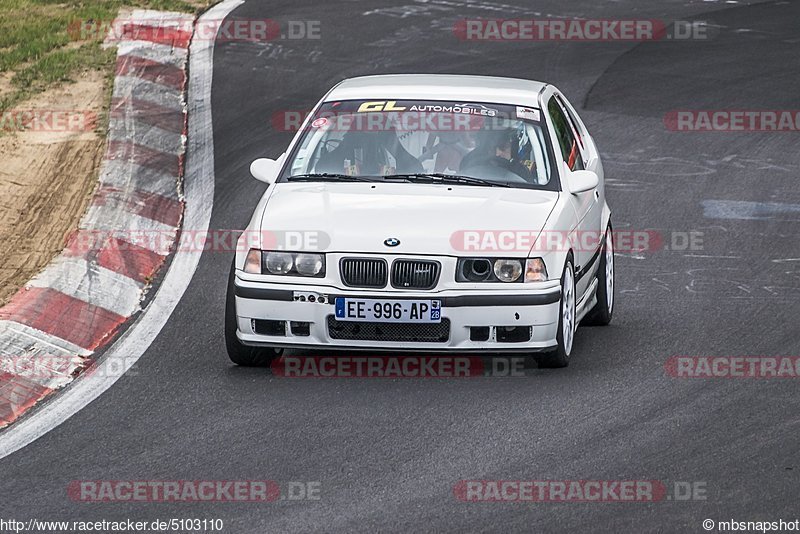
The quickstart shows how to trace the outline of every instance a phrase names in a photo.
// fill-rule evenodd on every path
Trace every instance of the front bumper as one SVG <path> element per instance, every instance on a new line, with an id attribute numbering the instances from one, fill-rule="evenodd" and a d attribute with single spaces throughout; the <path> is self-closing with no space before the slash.
<path id="1" fill-rule="evenodd" d="M 527 287 L 522 290 L 517 285 L 515 292 L 492 290 L 391 291 L 385 290 L 377 291 L 346 289 L 328 286 L 267 283 L 241 279 L 237 270 L 234 286 L 238 329 L 237 336 L 245 345 L 293 348 L 444 352 L 463 351 L 506 352 L 532 352 L 552 350 L 556 347 L 560 294 L 559 282 L 537 284 L 536 288 Z M 402 299 L 436 299 L 442 302 L 442 320 L 449 323 L 449 334 L 435 341 L 425 341 L 361 339 L 334 333 L 333 338 L 330 326 L 338 324 L 330 316 L 334 316 L 334 301 L 335 297 Z M 258 327 L 261 321 L 268 321 L 272 324 L 283 323 L 282 331 L 266 333 Z M 475 336 L 472 327 L 481 328 L 489 327 L 488 339 L 472 340 Z M 530 333 L 521 340 L 517 337 L 505 335 L 512 327 L 515 332 Z M 295 335 L 293 323 L 309 323 L 296 330 L 304 335 Z"/>

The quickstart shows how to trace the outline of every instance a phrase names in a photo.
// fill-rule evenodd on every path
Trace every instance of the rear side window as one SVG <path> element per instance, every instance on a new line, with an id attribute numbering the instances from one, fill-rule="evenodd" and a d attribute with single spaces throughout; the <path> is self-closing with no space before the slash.
<path id="1" fill-rule="evenodd" d="M 584 170 L 584 165 L 578 143 L 568 120 L 555 98 L 551 98 L 548 104 L 548 112 L 553 122 L 554 127 L 563 159 L 568 165 L 571 170 Z"/>
<path id="2" fill-rule="evenodd" d="M 566 112 L 566 116 L 572 127 L 574 133 L 580 146 L 581 150 L 585 149 L 583 137 L 579 124 L 569 107 L 565 104 L 561 96 L 557 96 L 553 97 L 557 100 L 562 110 L 562 111 Z"/>

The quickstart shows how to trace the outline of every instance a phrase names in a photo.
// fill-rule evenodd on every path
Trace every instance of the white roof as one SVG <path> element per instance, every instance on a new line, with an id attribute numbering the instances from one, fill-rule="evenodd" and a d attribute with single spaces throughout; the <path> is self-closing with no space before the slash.
<path id="1" fill-rule="evenodd" d="M 517 105 L 538 108 L 538 94 L 547 84 L 536 81 L 512 78 L 465 75 L 431 74 L 394 74 L 368 76 L 346 79 L 332 89 L 324 100 L 328 101 L 373 99 L 467 101 Z"/>

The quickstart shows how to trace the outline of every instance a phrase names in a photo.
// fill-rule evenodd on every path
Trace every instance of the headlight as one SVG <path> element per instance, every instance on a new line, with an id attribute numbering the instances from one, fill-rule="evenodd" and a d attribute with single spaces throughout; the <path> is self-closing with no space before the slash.
<path id="1" fill-rule="evenodd" d="M 489 259 L 481 258 L 475 258 L 473 259 L 464 259 L 459 261 L 459 266 L 458 270 L 457 281 L 463 281 L 478 282 L 491 281 L 492 277 L 492 265 Z"/>
<path id="2" fill-rule="evenodd" d="M 295 255 L 295 267 L 298 273 L 299 274 L 305 276 L 316 276 L 321 272 L 324 266 L 324 260 L 322 254 L 310 254 L 305 253 Z"/>
<path id="3" fill-rule="evenodd" d="M 263 265 L 263 274 L 280 275 L 288 275 L 312 277 L 325 277 L 325 255 L 313 253 L 302 253 L 275 251 L 261 251 L 251 250 L 248 254 L 245 265 L 245 272 L 262 273 L 261 265 Z M 259 253 L 259 257 L 263 259 L 263 263 L 259 264 L 258 270 L 249 270 L 249 265 L 251 261 L 251 256 L 254 252 Z"/>
<path id="4" fill-rule="evenodd" d="M 283 275 L 288 273 L 292 268 L 294 264 L 294 258 L 292 254 L 283 252 L 265 252 L 265 265 L 269 274 Z"/>
<path id="5" fill-rule="evenodd" d="M 457 262 L 455 277 L 456 282 L 466 282 L 479 283 L 483 282 L 494 283 L 502 282 L 507 283 L 515 282 L 520 283 L 524 282 L 523 272 L 526 264 L 526 260 L 517 258 L 482 258 L 459 258 Z"/>
<path id="6" fill-rule="evenodd" d="M 522 261 L 515 259 L 495 259 L 493 270 L 496 277 L 503 282 L 513 282 L 518 281 L 522 273 Z"/>
<path id="7" fill-rule="evenodd" d="M 546 281 L 548 277 L 547 271 L 544 262 L 541 258 L 531 258 L 526 260 L 525 282 L 533 282 Z"/>

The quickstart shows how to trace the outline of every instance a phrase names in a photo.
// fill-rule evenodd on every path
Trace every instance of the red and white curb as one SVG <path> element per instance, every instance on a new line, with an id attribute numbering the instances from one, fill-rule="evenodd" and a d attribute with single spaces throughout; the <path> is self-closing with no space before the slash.
<path id="1" fill-rule="evenodd" d="M 43 436 L 66 421 L 96 399 L 137 363 L 161 330 L 190 284 L 203 252 L 195 247 L 177 247 L 160 285 L 154 289 L 152 299 L 126 330 L 107 348 L 101 358 L 93 362 L 90 372 L 84 372 L 73 380 L 71 375 L 64 375 L 68 386 L 26 417 L 0 432 L 0 460 L 19 450 Z M 190 47 L 187 110 L 188 136 L 183 188 L 184 202 L 183 227 L 202 233 L 208 230 L 214 201 L 214 151 L 211 106 L 211 90 L 213 70 L 214 39 L 192 39 Z M 222 20 L 244 0 L 223 0 L 200 17 L 198 24 Z M 17 340 L 25 343 L 25 335 L 17 334 Z M 72 347 L 63 347 L 67 354 L 72 354 Z"/>
<path id="2" fill-rule="evenodd" d="M 106 154 L 90 206 L 63 252 L 0 309 L 0 428 L 8 426 L 31 407 L 93 366 L 92 354 L 112 341 L 125 321 L 141 310 L 141 303 L 154 275 L 162 267 L 175 241 L 183 215 L 184 205 L 180 190 L 186 140 L 186 106 L 184 95 L 189 44 L 194 17 L 184 14 L 138 10 L 129 16 L 145 27 L 182 24 L 186 32 L 169 32 L 175 39 L 169 43 L 135 39 L 119 42 Z M 131 243 L 131 236 L 151 233 L 159 238 Z M 145 31 L 140 34 L 145 38 L 160 32 Z"/>

